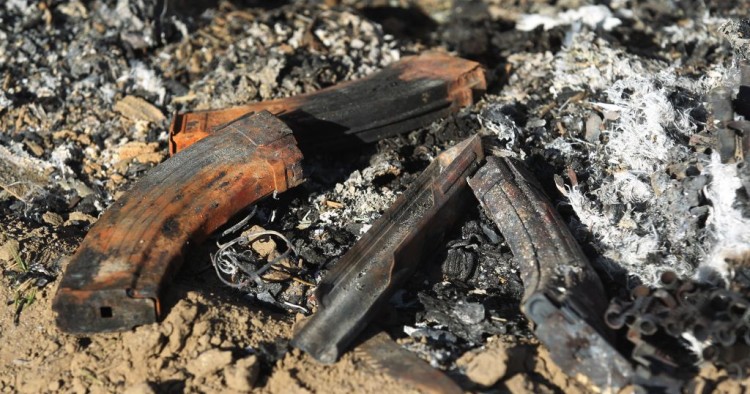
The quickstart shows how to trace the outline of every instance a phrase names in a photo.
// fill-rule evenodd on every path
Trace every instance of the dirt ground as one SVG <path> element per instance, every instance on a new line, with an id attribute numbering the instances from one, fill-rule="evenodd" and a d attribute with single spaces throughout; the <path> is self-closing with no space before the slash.
<path id="1" fill-rule="evenodd" d="M 171 288 L 165 320 L 124 333 L 75 336 L 58 331 L 51 305 L 68 261 L 97 217 L 149 169 L 167 159 L 167 130 L 171 113 L 221 107 L 311 92 L 343 81 L 361 78 L 403 57 L 429 49 L 445 51 L 481 62 L 487 68 L 488 94 L 473 107 L 421 130 L 334 157 L 310 156 L 311 177 L 306 184 L 278 199 L 261 203 L 254 221 L 293 238 L 306 265 L 305 280 L 275 292 L 287 304 L 307 306 L 314 286 L 298 284 L 318 280 L 440 150 L 473 133 L 493 138 L 492 147 L 524 160 L 550 190 L 573 231 L 615 298 L 633 284 L 650 283 L 665 267 L 690 277 L 705 267 L 706 255 L 723 257 L 720 245 L 735 246 L 749 240 L 729 237 L 725 233 L 750 234 L 746 228 L 718 221 L 708 213 L 720 203 L 708 199 L 712 178 L 710 132 L 701 100 L 710 87 L 737 84 L 737 59 L 749 48 L 748 5 L 729 6 L 719 1 L 504 1 L 346 1 L 265 3 L 250 1 L 113 0 L 59 1 L 7 0 L 0 8 L 0 302 L 0 392 L 130 393 L 193 392 L 325 393 L 411 393 L 417 390 L 391 377 L 359 351 L 347 352 L 338 363 L 325 367 L 287 344 L 303 313 L 258 302 L 257 295 L 226 288 L 216 277 L 209 260 L 212 245 L 192 251 Z M 472 278 L 455 279 L 445 267 L 448 246 L 436 256 L 438 281 L 421 272 L 405 296 L 418 305 L 420 296 L 483 303 L 487 309 L 478 341 L 461 337 L 450 323 L 412 311 L 393 319 L 398 343 L 444 371 L 467 392 L 554 393 L 592 392 L 584 379 L 566 377 L 534 338 L 518 308 L 522 285 L 509 250 L 476 210 L 447 245 L 478 262 Z M 737 393 L 749 391 L 750 380 L 731 380 L 724 370 L 702 363 L 681 391 Z M 498 238 L 489 253 L 472 243 L 484 232 Z M 732 284 L 750 267 L 741 264 L 722 271 Z M 453 335 L 452 342 L 407 334 L 411 330 Z M 726 205 L 750 212 L 750 199 L 739 194 Z M 742 19 L 735 43 L 719 27 Z M 565 184 L 555 189 L 552 174 L 565 174 Z M 634 141 L 622 137 L 641 130 L 650 132 Z"/>

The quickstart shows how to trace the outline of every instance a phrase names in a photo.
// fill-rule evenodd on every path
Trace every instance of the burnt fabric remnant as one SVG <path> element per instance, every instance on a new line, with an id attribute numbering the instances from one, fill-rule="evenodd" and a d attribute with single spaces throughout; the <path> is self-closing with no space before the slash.
<path id="1" fill-rule="evenodd" d="M 366 326 L 381 310 L 383 306 L 394 293 L 414 272 L 420 262 L 434 252 L 434 245 L 441 242 L 450 226 L 462 215 L 471 200 L 465 180 L 478 166 L 483 157 L 483 152 L 480 137 L 474 136 L 441 153 L 382 216 L 377 220 L 366 234 L 344 255 L 319 283 L 316 295 L 319 304 L 317 312 L 310 317 L 293 336 L 292 345 L 305 351 L 323 363 L 334 363 Z"/>
<path id="2" fill-rule="evenodd" d="M 629 384 L 632 378 L 631 366 L 611 344 L 612 336 L 605 326 L 602 318 L 607 302 L 601 281 L 572 235 L 534 177 L 518 163 L 510 159 L 490 157 L 487 162 L 468 182 L 483 207 L 494 220 L 503 234 L 518 262 L 525 289 L 521 309 L 535 325 L 534 330 L 539 340 L 548 347 L 555 362 L 570 375 L 584 375 L 595 385 L 603 389 L 610 387 L 618 389 Z"/>

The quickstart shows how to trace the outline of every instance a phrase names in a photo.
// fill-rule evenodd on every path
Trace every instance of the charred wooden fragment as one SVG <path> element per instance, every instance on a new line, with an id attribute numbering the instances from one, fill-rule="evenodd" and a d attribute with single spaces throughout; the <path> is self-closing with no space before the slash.
<path id="1" fill-rule="evenodd" d="M 424 126 L 459 109 L 472 103 L 475 96 L 484 92 L 486 85 L 483 69 L 478 63 L 440 53 L 428 53 L 417 56 L 407 57 L 379 72 L 359 80 L 343 83 L 309 94 L 224 109 L 176 114 L 170 128 L 170 150 L 172 154 L 213 133 L 227 123 L 241 116 L 265 110 L 277 115 L 293 130 L 302 147 L 331 149 L 371 142 Z"/>
<path id="2" fill-rule="evenodd" d="M 320 361 L 333 364 L 378 313 L 392 295 L 414 271 L 421 260 L 432 252 L 447 230 L 463 212 L 466 206 L 471 200 L 465 180 L 476 168 L 484 156 L 479 137 L 473 136 L 441 154 L 373 225 L 369 231 L 340 259 L 319 285 L 316 294 L 320 308 L 294 335 L 292 345 L 307 352 Z"/>
<path id="3" fill-rule="evenodd" d="M 553 359 L 570 376 L 584 376 L 590 383 L 601 388 L 612 388 L 616 391 L 630 382 L 632 377 L 632 366 L 610 345 L 608 332 L 602 320 L 607 304 L 607 299 L 600 280 L 563 221 L 531 174 L 511 159 L 490 157 L 485 165 L 469 180 L 469 184 L 485 210 L 498 226 L 518 262 L 525 289 L 522 304 L 522 311 L 535 325 L 534 331 L 541 342 L 548 348 Z"/>
<path id="4" fill-rule="evenodd" d="M 205 139 L 148 172 L 106 212 L 91 229 L 70 262 L 53 303 L 53 308 L 57 313 L 57 325 L 66 332 L 83 333 L 122 330 L 143 324 L 155 322 L 161 311 L 160 298 L 170 275 L 180 266 L 184 249 L 191 243 L 200 242 L 237 212 L 253 202 L 275 192 L 282 192 L 302 182 L 301 155 L 291 130 L 282 122 L 266 111 L 229 124 L 212 138 Z"/>

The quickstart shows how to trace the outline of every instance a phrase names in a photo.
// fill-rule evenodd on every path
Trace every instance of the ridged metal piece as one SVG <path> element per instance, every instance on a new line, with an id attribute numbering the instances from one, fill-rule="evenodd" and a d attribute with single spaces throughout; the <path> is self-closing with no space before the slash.
<path id="1" fill-rule="evenodd" d="M 603 321 L 607 300 L 601 282 L 562 219 L 554 208 L 536 180 L 520 163 L 508 158 L 489 157 L 485 165 L 468 182 L 484 209 L 497 225 L 518 262 L 525 290 L 521 310 L 535 325 L 534 331 L 539 339 L 550 351 L 551 357 L 569 376 L 583 376 L 595 386 L 616 391 L 630 383 L 633 373 L 630 363 L 613 348 L 609 341 L 610 335 Z"/>
<path id="2" fill-rule="evenodd" d="M 379 311 L 392 295 L 412 274 L 423 259 L 435 251 L 435 247 L 472 200 L 465 180 L 478 166 L 484 155 L 479 136 L 474 136 L 440 154 L 381 217 L 372 226 L 368 231 L 336 264 L 327 274 L 318 286 L 316 294 L 319 304 L 318 310 L 294 335 L 292 345 L 305 351 L 323 363 L 334 363 Z"/>
<path id="3" fill-rule="evenodd" d="M 109 208 L 90 230 L 68 265 L 53 303 L 53 308 L 57 313 L 57 324 L 64 332 L 83 333 L 126 330 L 139 325 L 155 322 L 162 312 L 160 298 L 171 276 L 181 266 L 183 253 L 189 244 L 199 242 L 248 205 L 275 192 L 282 192 L 302 182 L 301 155 L 291 130 L 267 111 L 237 120 L 214 135 L 201 141 L 151 170 Z"/>

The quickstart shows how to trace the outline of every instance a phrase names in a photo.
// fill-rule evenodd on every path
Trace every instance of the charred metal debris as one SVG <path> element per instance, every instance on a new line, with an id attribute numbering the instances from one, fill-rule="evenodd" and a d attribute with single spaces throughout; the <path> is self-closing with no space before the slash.
<path id="1" fill-rule="evenodd" d="M 603 390 L 629 385 L 673 389 L 692 376 L 698 358 L 717 364 L 737 379 L 746 375 L 749 330 L 746 289 L 664 273 L 659 284 L 627 288 L 607 306 L 615 273 L 607 264 L 618 259 L 604 253 L 606 237 L 562 220 L 585 211 L 589 206 L 557 207 L 544 195 L 556 189 L 540 160 L 568 170 L 569 189 L 556 182 L 572 201 L 582 184 L 596 194 L 595 202 L 615 212 L 612 227 L 630 230 L 654 212 L 638 189 L 611 188 L 613 198 L 591 186 L 614 173 L 619 186 L 664 185 L 670 179 L 634 177 L 622 163 L 588 172 L 583 169 L 598 164 L 592 145 L 617 141 L 614 131 L 630 111 L 627 100 L 640 94 L 636 84 L 669 91 L 673 106 L 699 120 L 708 132 L 689 136 L 666 126 L 664 132 L 703 154 L 715 146 L 725 164 L 746 160 L 750 130 L 744 119 L 750 112 L 750 67 L 740 62 L 740 92 L 720 88 L 703 98 L 663 81 L 628 80 L 611 90 L 618 103 L 580 107 L 575 104 L 613 81 L 566 69 L 573 80 L 547 104 L 541 96 L 497 100 L 471 109 L 479 116 L 456 116 L 463 108 L 473 105 L 487 86 L 512 79 L 502 66 L 540 68 L 570 58 L 595 62 L 581 48 L 591 46 L 609 62 L 630 61 L 612 42 L 623 41 L 630 52 L 654 52 L 656 60 L 637 64 L 636 70 L 653 70 L 654 63 L 683 50 L 677 42 L 649 47 L 662 30 L 633 36 L 631 26 L 608 31 L 606 40 L 592 39 L 594 27 L 512 29 L 517 19 L 496 21 L 503 9 L 465 2 L 430 39 L 491 67 L 486 83 L 477 63 L 443 57 L 438 64 L 459 63 L 447 76 L 430 71 L 400 78 L 413 58 L 391 68 L 399 50 L 374 24 L 349 12 L 316 9 L 311 17 L 290 6 L 254 20 L 247 30 L 237 28 L 247 16 L 238 11 L 204 30 L 211 12 L 179 17 L 169 3 L 130 0 L 91 7 L 78 2 L 51 4 L 31 20 L 18 8 L 13 16 L 54 31 L 56 41 L 70 42 L 65 69 L 55 66 L 55 52 L 11 23 L 0 28 L 1 48 L 17 45 L 27 58 L 26 87 L 7 77 L 0 95 L 0 111 L 12 111 L 18 135 L 4 138 L 0 158 L 19 151 L 33 152 L 35 162 L 60 179 L 53 188 L 35 177 L 26 189 L 0 174 L 0 178 L 19 199 L 9 208 L 40 222 L 59 220 L 49 212 L 77 211 L 64 224 L 76 236 L 89 233 L 68 267 L 55 302 L 60 327 L 78 333 L 125 329 L 157 320 L 169 311 L 161 300 L 184 256 L 205 240 L 217 279 L 262 304 L 311 316 L 300 322 L 291 343 L 330 363 L 349 350 L 364 353 L 374 366 L 421 391 L 457 392 L 456 355 L 483 346 L 488 336 L 538 339 L 565 372 Z M 702 193 L 710 177 L 699 163 L 678 163 L 662 175 L 685 183 L 689 193 L 664 198 L 691 215 L 687 233 L 706 220 L 710 204 Z M 378 142 L 383 147 L 368 163 L 344 166 L 348 172 L 315 161 L 327 148 L 350 150 Z M 675 10 L 669 2 L 646 2 L 632 13 L 638 18 L 688 19 L 703 11 Z M 697 39 L 689 45 L 687 69 L 715 54 L 717 43 Z M 12 279 L 44 286 L 56 273 L 38 264 Z M 90 12 L 109 22 L 104 25 L 66 30 L 54 29 L 56 21 L 86 21 Z M 346 20 L 355 30 L 341 47 L 330 15 Z M 126 148 L 113 153 L 112 141 L 136 134 L 132 148 L 145 149 L 129 159 Z M 96 221 L 120 184 L 138 177 L 139 181 Z M 165 60 L 144 55 L 165 45 L 179 57 L 180 67 Z M 73 109 L 83 103 L 123 113 L 122 122 L 111 113 L 89 115 Z M 260 103 L 223 110 L 183 113 L 197 99 L 205 109 L 256 101 Z M 648 259 L 679 255 L 682 244 L 668 242 Z M 541 92 L 534 78 L 513 82 L 514 92 Z M 348 221 L 346 230 L 321 231 L 310 222 Z M 97 165 L 92 150 L 121 160 L 109 169 Z M 427 33 L 403 27 L 396 32 L 428 40 Z M 77 127 L 45 136 L 33 128 L 54 130 L 69 123 Z M 507 153 L 508 148 L 532 167 L 539 180 Z M 748 270 L 740 263 L 732 267 L 736 284 Z M 390 185 L 386 192 L 362 193 L 370 185 Z M 334 85 L 342 79 L 363 79 L 371 84 Z M 379 86 L 399 100 L 379 101 Z M 321 193 L 322 185 L 339 184 L 337 193 Z M 492 140 L 471 135 L 479 129 L 493 133 Z M 747 184 L 736 200 L 748 206 Z M 176 111 L 168 134 L 165 113 Z M 363 14 L 382 19 L 373 8 L 363 7 Z M 608 17 L 636 24 L 617 12 Z M 244 57 L 264 58 L 264 62 L 244 63 Z M 186 30 L 201 29 L 202 35 L 187 37 Z M 168 153 L 175 156 L 147 172 Z M 367 209 L 351 210 L 346 204 L 367 205 Z M 651 235 L 635 227 L 635 238 Z M 631 205 L 622 194 L 641 198 Z M 712 12 L 723 5 L 705 2 Z M 429 15 L 439 21 L 443 9 Z M 208 201 L 193 197 L 210 193 Z M 296 78 L 318 69 L 310 78 Z"/>

